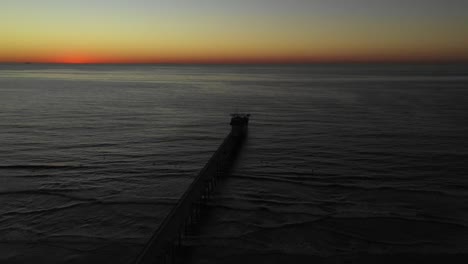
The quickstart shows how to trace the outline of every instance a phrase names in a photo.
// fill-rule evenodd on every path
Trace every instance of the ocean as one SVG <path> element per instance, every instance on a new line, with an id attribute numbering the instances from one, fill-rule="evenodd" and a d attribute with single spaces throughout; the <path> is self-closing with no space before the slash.
<path id="1" fill-rule="evenodd" d="M 447 259 L 468 256 L 468 66 L 460 64 L 421 65 L 411 64 L 235 65 L 83 65 L 2 64 L 0 70 L 0 263 L 129 263 L 138 255 L 149 238 L 229 132 L 229 113 L 242 112 L 251 114 L 248 138 L 231 173 L 217 188 L 199 232 L 185 242 L 193 249 L 190 263 L 311 263 L 345 263 L 403 257 L 407 259 L 422 257 Z"/>

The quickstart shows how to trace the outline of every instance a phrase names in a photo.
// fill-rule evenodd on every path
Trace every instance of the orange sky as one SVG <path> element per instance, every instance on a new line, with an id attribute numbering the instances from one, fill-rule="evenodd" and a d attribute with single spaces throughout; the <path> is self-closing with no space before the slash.
<path id="1" fill-rule="evenodd" d="M 448 4 L 437 1 L 386 1 L 382 0 L 316 1 L 292 0 L 288 1 L 270 0 L 229 1 L 223 0 L 170 0 L 151 1 L 143 0 L 84 0 L 80 1 L 62 0 L 58 1 L 4 0 L 0 10 L 0 62 L 101 63 L 284 63 L 333 62 L 468 61 L 468 20 L 466 14 L 468 4 L 461 1 Z"/>

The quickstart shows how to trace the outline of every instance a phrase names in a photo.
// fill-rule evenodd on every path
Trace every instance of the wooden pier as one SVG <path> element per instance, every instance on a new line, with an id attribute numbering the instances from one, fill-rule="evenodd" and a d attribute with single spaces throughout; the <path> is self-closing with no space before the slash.
<path id="1" fill-rule="evenodd" d="M 230 168 L 243 141 L 247 134 L 248 123 L 250 114 L 233 114 L 231 120 L 231 131 L 226 138 L 196 177 L 193 182 L 155 232 L 139 256 L 134 263 L 138 264 L 171 263 L 175 263 L 178 255 L 178 249 L 188 228 L 200 219 L 200 210 L 213 191 L 219 178 Z"/>

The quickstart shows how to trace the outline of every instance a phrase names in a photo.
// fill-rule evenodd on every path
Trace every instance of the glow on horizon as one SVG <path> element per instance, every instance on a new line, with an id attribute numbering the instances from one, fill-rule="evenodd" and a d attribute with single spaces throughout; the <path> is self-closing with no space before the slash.
<path id="1" fill-rule="evenodd" d="M 341 1 L 325 0 L 310 1 L 304 0 L 240 0 L 236 1 L 218 0 L 163 0 L 159 1 L 139 0 L 87 0 L 75 1 L 67 0 L 51 1 L 3 0 L 0 5 L 0 62 L 90 63 L 296 63 L 319 62 L 399 62 L 468 61 L 468 1 L 452 1 L 446 4 L 441 1 L 417 0 L 410 1 L 360 0 Z"/>

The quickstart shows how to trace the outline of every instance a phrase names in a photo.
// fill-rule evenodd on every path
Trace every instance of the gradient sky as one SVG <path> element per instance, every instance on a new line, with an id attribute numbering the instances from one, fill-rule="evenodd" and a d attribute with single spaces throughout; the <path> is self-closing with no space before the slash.
<path id="1" fill-rule="evenodd" d="M 55 0 L 0 0 L 0 62 L 58 62 L 81 63 L 106 62 L 203 63 L 295 62 L 376 61 L 468 61 L 468 0 L 288 0 Z"/>

